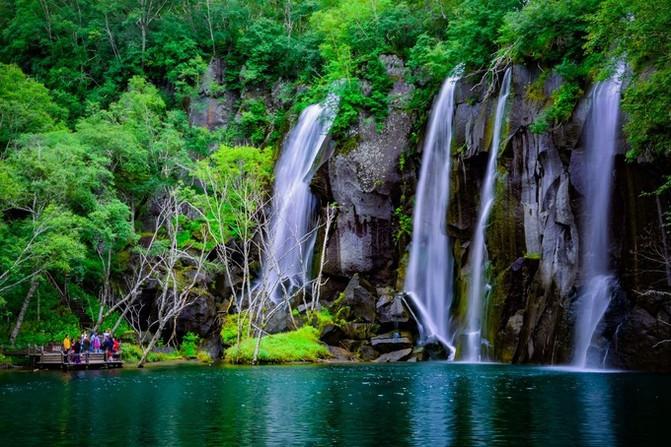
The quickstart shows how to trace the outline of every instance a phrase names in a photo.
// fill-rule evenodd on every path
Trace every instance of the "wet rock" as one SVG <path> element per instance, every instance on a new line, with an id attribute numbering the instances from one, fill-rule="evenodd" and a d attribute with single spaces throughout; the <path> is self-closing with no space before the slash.
<path id="1" fill-rule="evenodd" d="M 202 338 L 205 338 L 219 329 L 219 323 L 217 313 L 217 307 L 214 296 L 208 294 L 204 294 L 193 300 L 192 304 L 184 308 L 177 319 L 177 326 L 176 331 L 178 335 L 182 336 L 188 332 L 192 332 Z"/>
<path id="2" fill-rule="evenodd" d="M 379 335 L 371 338 L 371 345 L 378 351 L 384 353 L 412 347 L 412 342 L 411 335 L 407 332 L 400 333 L 398 332 L 390 332 L 385 334 Z"/>
<path id="3" fill-rule="evenodd" d="M 412 348 L 406 348 L 408 349 L 403 349 L 383 354 L 374 360 L 374 362 L 379 363 L 383 363 L 396 362 L 405 360 L 409 358 L 412 352 Z"/>
<path id="4" fill-rule="evenodd" d="M 324 342 L 329 345 L 338 345 L 342 339 L 346 338 L 346 334 L 344 332 L 338 325 L 328 324 L 323 327 L 320 334 L 320 340 Z"/>
<path id="5" fill-rule="evenodd" d="M 348 306 L 350 310 L 350 318 L 359 320 L 370 323 L 375 322 L 375 299 L 369 290 L 371 286 L 364 281 L 360 279 L 358 274 L 355 274 L 350 281 L 344 292 L 344 304 Z"/>
<path id="6" fill-rule="evenodd" d="M 217 359 L 221 357 L 223 353 L 223 348 L 220 336 L 216 333 L 209 337 L 204 340 L 203 341 L 200 347 L 200 349 L 208 353 L 212 359 Z"/>
<path id="7" fill-rule="evenodd" d="M 378 300 L 376 304 L 376 309 L 378 321 L 383 324 L 388 323 L 406 323 L 410 320 L 410 315 L 403 302 L 403 294 L 391 295 L 382 295 Z"/>
<path id="8" fill-rule="evenodd" d="M 671 371 L 671 293 L 657 290 L 650 290 L 637 294 L 637 302 L 616 330 L 613 336 L 613 342 L 606 359 L 609 365 L 620 368 L 660 371 Z"/>
<path id="9" fill-rule="evenodd" d="M 444 345 L 439 342 L 435 341 L 429 341 L 423 345 L 423 350 L 425 359 L 436 360 L 448 360 L 450 353 Z"/>
<path id="10" fill-rule="evenodd" d="M 204 127 L 212 130 L 226 126 L 232 120 L 235 115 L 235 105 L 237 98 L 235 94 L 230 91 L 226 90 L 224 83 L 224 76 L 225 66 L 221 59 L 215 58 L 210 63 L 205 73 L 202 78 L 198 96 L 192 98 L 189 107 L 189 118 L 190 122 L 193 126 Z"/>
<path id="11" fill-rule="evenodd" d="M 360 340 L 364 340 L 368 339 L 374 335 L 378 329 L 378 325 L 371 323 L 358 323 L 348 323 L 344 324 L 342 328 L 347 338 L 351 339 Z"/>
<path id="12" fill-rule="evenodd" d="M 234 106 L 237 98 L 233 93 L 227 92 L 222 96 L 217 98 L 205 97 L 198 97 L 191 100 L 189 111 L 189 119 L 192 126 L 202 127 L 213 130 L 227 126 L 231 121 L 235 114 Z"/>
<path id="13" fill-rule="evenodd" d="M 348 339 L 344 339 L 340 341 L 339 346 L 340 346 L 349 351 L 354 353 L 358 351 L 360 347 L 364 344 L 361 340 Z"/>
<path id="14" fill-rule="evenodd" d="M 267 321 L 264 330 L 269 333 L 272 334 L 288 331 L 294 329 L 289 312 L 287 304 L 280 304 L 272 313 L 272 314 Z"/>
<path id="15" fill-rule="evenodd" d="M 334 199 L 340 206 L 334 233 L 327 246 L 325 271 L 329 274 L 339 276 L 349 276 L 355 273 L 370 273 L 369 277 L 392 283 L 395 254 L 393 239 L 393 201 L 398 195 L 401 179 L 398 169 L 400 155 L 408 149 L 412 118 L 407 112 L 406 105 L 412 94 L 412 86 L 403 79 L 405 70 L 402 61 L 395 56 L 383 56 L 381 59 L 394 83 L 389 95 L 389 113 L 381 127 L 372 116 L 361 114 L 357 128 L 352 131 L 355 137 L 343 143 L 347 148 L 339 147 L 328 163 L 329 188 L 320 188 L 330 190 Z"/>
<path id="16" fill-rule="evenodd" d="M 341 347 L 328 345 L 328 349 L 331 355 L 335 361 L 344 362 L 350 362 L 355 360 L 355 356 L 349 351 Z"/>
<path id="17" fill-rule="evenodd" d="M 364 361 L 371 361 L 375 359 L 379 356 L 379 352 L 374 349 L 370 344 L 366 343 L 362 343 L 357 350 L 357 354 L 360 359 Z"/>

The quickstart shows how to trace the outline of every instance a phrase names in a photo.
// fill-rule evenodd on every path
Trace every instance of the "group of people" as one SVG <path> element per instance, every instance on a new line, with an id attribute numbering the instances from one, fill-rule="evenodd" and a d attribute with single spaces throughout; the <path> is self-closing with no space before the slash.
<path id="1" fill-rule="evenodd" d="M 74 337 L 70 338 L 68 335 L 64 338 L 62 348 L 68 362 L 73 363 L 81 363 L 82 356 L 86 356 L 90 353 L 105 353 L 105 360 L 110 361 L 118 358 L 120 351 L 120 342 L 118 338 L 113 335 L 109 329 L 100 335 L 95 332 L 89 334 L 85 332 L 78 337 Z"/>

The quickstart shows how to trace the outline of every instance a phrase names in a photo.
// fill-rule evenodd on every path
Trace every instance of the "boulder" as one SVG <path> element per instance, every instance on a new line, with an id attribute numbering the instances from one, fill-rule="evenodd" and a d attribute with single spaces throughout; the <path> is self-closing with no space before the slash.
<path id="1" fill-rule="evenodd" d="M 284 304 L 279 304 L 277 308 L 272 311 L 272 314 L 266 322 L 264 329 L 267 332 L 271 334 L 283 332 L 294 329 L 289 313 L 288 306 Z"/>
<path id="2" fill-rule="evenodd" d="M 413 343 L 410 334 L 406 332 L 402 333 L 396 332 L 390 332 L 385 334 L 379 335 L 371 338 L 371 344 L 378 352 L 386 353 L 412 347 Z"/>
<path id="3" fill-rule="evenodd" d="M 412 352 L 412 348 L 403 349 L 383 354 L 374 360 L 374 362 L 379 363 L 383 363 L 396 362 L 405 360 L 409 358 Z"/>
<path id="4" fill-rule="evenodd" d="M 334 346 L 328 345 L 328 349 L 331 355 L 335 361 L 342 362 L 350 362 L 355 361 L 355 356 L 349 351 L 341 347 Z"/>
<path id="5" fill-rule="evenodd" d="M 338 345 L 342 339 L 347 338 L 344 332 L 339 326 L 331 324 L 327 324 L 322 328 L 319 339 L 324 342 L 328 345 Z"/>
<path id="6" fill-rule="evenodd" d="M 431 360 L 447 360 L 450 354 L 449 350 L 441 343 L 437 341 L 429 341 L 422 346 L 424 359 Z"/>
<path id="7" fill-rule="evenodd" d="M 360 359 L 364 361 L 371 361 L 375 359 L 379 356 L 379 352 L 377 352 L 369 343 L 365 342 L 358 347 L 357 354 Z"/>
<path id="8" fill-rule="evenodd" d="M 392 296 L 388 295 L 382 295 L 378 300 L 376 304 L 377 319 L 381 324 L 390 323 L 406 323 L 410 320 L 410 315 L 403 301 L 403 294 L 397 294 Z"/>

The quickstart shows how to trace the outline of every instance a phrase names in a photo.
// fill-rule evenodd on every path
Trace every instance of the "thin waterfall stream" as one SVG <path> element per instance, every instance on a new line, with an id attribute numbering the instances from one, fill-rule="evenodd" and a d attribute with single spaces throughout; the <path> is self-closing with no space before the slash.
<path id="1" fill-rule="evenodd" d="M 454 96 L 455 87 L 459 77 L 455 76 L 446 79 L 436 100 L 431 115 L 427 134 L 423 150 L 422 161 L 413 219 L 413 232 L 409 263 L 405 280 L 405 290 L 410 295 L 419 315 L 421 336 L 424 341 L 436 339 L 450 351 L 450 359 L 454 354 L 449 314 L 453 296 L 453 285 L 454 263 L 451 251 L 451 244 L 446 227 L 446 214 L 448 209 L 451 161 L 452 123 L 455 109 Z"/>
<path id="2" fill-rule="evenodd" d="M 466 341 L 463 351 L 463 360 L 470 362 L 477 362 L 482 360 L 481 350 L 484 338 L 482 337 L 483 325 L 483 314 L 485 310 L 486 282 L 485 273 L 486 255 L 485 234 L 487 225 L 495 199 L 495 187 L 497 160 L 501 142 L 502 125 L 505 117 L 506 103 L 509 94 L 511 81 L 511 68 L 508 68 L 504 75 L 497 103 L 493 140 L 490 150 L 486 172 L 481 190 L 479 214 L 476 227 L 473 235 L 469 257 L 471 275 L 470 275 L 465 335 Z"/>
<path id="3" fill-rule="evenodd" d="M 614 162 L 617 146 L 620 96 L 624 67 L 621 63 L 614 76 L 597 84 L 592 93 L 591 117 L 586 130 L 585 179 L 585 195 L 583 209 L 582 256 L 583 288 L 578 304 L 578 313 L 575 326 L 575 347 L 573 361 L 573 366 L 584 368 L 591 366 L 601 366 L 601 359 L 589 359 L 588 352 L 595 336 L 600 322 L 609 306 L 615 279 L 610 270 L 609 259 L 611 205 L 612 199 Z"/>
<path id="4" fill-rule="evenodd" d="M 297 123 L 288 136 L 283 146 L 281 155 L 276 165 L 270 224 L 260 279 L 260 285 L 274 303 L 281 303 L 285 295 L 289 294 L 308 283 L 316 233 L 314 230 L 317 201 L 310 189 L 310 184 L 316 168 L 315 164 L 318 160 L 336 114 L 338 105 L 338 96 L 330 94 L 323 104 L 310 105 L 302 112 Z"/>

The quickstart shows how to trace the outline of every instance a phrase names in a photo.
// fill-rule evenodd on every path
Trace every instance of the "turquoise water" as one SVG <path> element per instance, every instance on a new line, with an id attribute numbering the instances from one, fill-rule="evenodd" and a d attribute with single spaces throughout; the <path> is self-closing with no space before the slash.
<path id="1" fill-rule="evenodd" d="M 350 446 L 433 445 L 667 445 L 671 420 L 671 376 L 636 373 L 584 373 L 518 366 L 423 363 L 418 364 L 233 367 L 182 366 L 132 370 L 61 372 L 0 372 L 0 446 L 36 445 L 185 445 L 200 446 L 233 445 L 346 445 Z"/>

